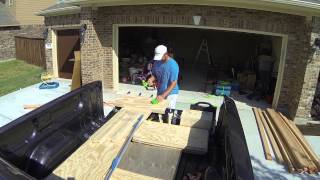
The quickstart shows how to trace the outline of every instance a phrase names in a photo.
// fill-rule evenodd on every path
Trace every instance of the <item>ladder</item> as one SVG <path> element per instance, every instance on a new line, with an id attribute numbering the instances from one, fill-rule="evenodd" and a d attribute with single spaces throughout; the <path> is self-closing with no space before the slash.
<path id="1" fill-rule="evenodd" d="M 207 55 L 208 61 L 208 65 L 211 65 L 211 58 L 209 50 L 208 43 L 206 39 L 203 39 L 200 46 L 195 59 L 193 64 L 197 63 L 199 60 L 199 58 L 202 52 L 205 52 Z"/>

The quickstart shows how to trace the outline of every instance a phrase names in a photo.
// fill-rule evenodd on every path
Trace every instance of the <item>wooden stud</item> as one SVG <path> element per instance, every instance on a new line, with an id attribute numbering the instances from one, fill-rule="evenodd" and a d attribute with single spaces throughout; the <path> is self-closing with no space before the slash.
<path id="1" fill-rule="evenodd" d="M 302 151 L 304 157 L 305 155 L 305 159 L 307 159 L 308 163 L 308 164 L 307 168 L 310 173 L 314 173 L 317 169 L 316 165 L 314 164 L 309 155 L 305 149 L 302 145 L 297 138 L 290 128 L 288 124 L 284 123 L 286 129 L 287 127 L 288 131 L 289 129 L 290 137 L 296 140 L 298 140 L 298 143 L 295 145 L 298 146 Z M 282 117 L 281 119 L 283 120 Z"/>
<path id="2" fill-rule="evenodd" d="M 267 117 L 266 116 L 261 110 L 262 109 L 258 109 L 258 112 L 261 118 L 262 123 L 268 136 L 275 155 L 277 161 L 282 164 L 284 163 L 284 161 L 279 148 L 277 143 L 276 142 L 275 138 L 270 129 L 270 128 L 267 123 L 266 120 Z"/>
<path id="3" fill-rule="evenodd" d="M 278 131 L 280 136 L 287 147 L 288 153 L 295 167 L 297 167 L 297 170 L 303 172 L 308 171 L 308 167 L 312 167 L 312 164 L 310 164 L 310 159 L 309 159 L 305 156 L 304 151 L 299 145 L 300 144 L 298 140 L 293 136 L 292 135 L 291 131 L 289 130 L 281 119 L 281 117 L 272 109 L 267 109 L 268 116 L 269 115 L 270 115 L 272 122 L 275 126 Z"/>
<path id="4" fill-rule="evenodd" d="M 80 63 L 81 59 L 81 52 L 79 51 L 75 51 L 74 54 L 75 59 L 73 71 L 72 76 L 71 90 L 74 90 L 80 87 L 81 85 L 81 61 Z"/>
<path id="5" fill-rule="evenodd" d="M 279 113 L 279 114 L 283 120 L 288 126 L 294 134 L 308 154 L 317 167 L 317 171 L 320 171 L 320 162 L 318 156 L 315 154 L 310 145 L 306 140 L 300 131 L 294 123 L 288 119 L 281 113 Z"/>
<path id="6" fill-rule="evenodd" d="M 278 133 L 274 127 L 274 126 L 269 118 L 266 113 L 267 112 L 263 112 L 266 121 L 270 128 L 271 132 L 272 132 L 279 147 L 279 149 L 282 154 L 285 164 L 287 167 L 289 172 L 292 173 L 295 171 L 294 167 L 286 150 L 286 148 L 281 140 L 281 139 Z"/>
<path id="7" fill-rule="evenodd" d="M 265 158 L 268 160 L 272 160 L 271 152 L 270 149 L 267 139 L 267 137 L 266 137 L 264 128 L 262 124 L 260 115 L 257 110 L 257 108 L 253 108 L 253 109 L 256 119 L 257 124 L 261 139 L 262 144 L 264 151 Z"/>
<path id="8" fill-rule="evenodd" d="M 24 107 L 22 108 L 27 109 L 35 109 L 40 107 L 42 105 L 38 104 L 27 104 L 22 106 Z"/>

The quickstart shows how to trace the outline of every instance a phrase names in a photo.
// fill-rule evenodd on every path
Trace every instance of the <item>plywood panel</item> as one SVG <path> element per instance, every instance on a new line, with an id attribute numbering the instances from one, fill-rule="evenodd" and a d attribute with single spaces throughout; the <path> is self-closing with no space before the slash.
<path id="1" fill-rule="evenodd" d="M 158 104 L 153 105 L 151 102 L 152 98 L 145 97 L 139 96 L 124 96 L 117 98 L 109 103 L 110 103 L 118 107 L 132 107 L 142 109 L 147 109 L 155 113 L 165 114 L 165 110 L 168 106 L 168 101 L 166 100 L 163 101 Z"/>
<path id="2" fill-rule="evenodd" d="M 122 109 L 95 133 L 81 146 L 58 167 L 54 170 L 52 174 L 47 179 L 53 179 L 64 178 L 62 179 L 73 178 L 78 180 L 103 179 L 105 176 L 113 160 L 122 146 L 131 130 L 133 125 L 141 114 L 144 114 L 144 120 L 149 116 L 150 112 L 141 112 L 124 108 Z M 116 132 L 117 129 L 120 132 Z"/>
<path id="3" fill-rule="evenodd" d="M 118 112 L 98 131 L 92 135 L 90 139 L 92 142 L 99 143 L 106 141 L 110 141 L 116 143 L 125 140 L 127 136 L 130 132 L 137 119 L 138 119 L 141 114 L 143 114 L 145 120 L 150 115 L 150 111 L 146 110 L 142 110 L 138 111 L 134 109 L 123 108 Z"/>
<path id="4" fill-rule="evenodd" d="M 213 120 L 213 113 L 211 112 L 206 112 L 194 110 L 186 110 L 182 112 L 180 125 L 183 126 L 197 128 L 203 129 L 207 129 L 207 130 L 211 129 L 213 123 L 212 118 Z"/>
<path id="5" fill-rule="evenodd" d="M 208 138 L 209 134 L 207 130 L 195 128 L 186 127 L 154 122 L 145 121 L 138 130 L 133 137 L 133 141 L 146 144 L 155 146 L 172 148 L 179 149 L 190 152 L 199 154 L 203 154 L 207 152 L 208 146 Z"/>
<path id="6" fill-rule="evenodd" d="M 112 177 L 111 176 L 111 180 L 162 180 L 157 178 L 156 178 L 140 174 L 132 172 L 117 168 L 114 173 Z"/>
<path id="7" fill-rule="evenodd" d="M 152 146 L 146 145 L 139 143 L 131 143 L 128 148 L 121 161 L 118 168 L 138 174 L 144 175 L 145 176 L 157 178 L 165 180 L 173 180 L 175 176 L 178 167 L 181 154 L 181 150 L 171 149 Z M 112 176 L 118 176 L 116 170 Z"/>

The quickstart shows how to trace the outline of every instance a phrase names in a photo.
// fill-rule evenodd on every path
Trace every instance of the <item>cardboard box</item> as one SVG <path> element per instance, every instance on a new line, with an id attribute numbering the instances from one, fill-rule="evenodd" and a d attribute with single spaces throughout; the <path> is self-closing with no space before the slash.
<path id="1" fill-rule="evenodd" d="M 255 86 L 256 78 L 256 74 L 252 73 L 244 72 L 246 73 L 238 73 L 237 75 L 237 79 L 239 83 L 241 91 L 242 90 L 250 90 L 250 91 L 254 90 Z"/>
<path id="2" fill-rule="evenodd" d="M 254 74 L 248 74 L 247 79 L 247 85 L 246 86 L 248 90 L 254 90 L 255 88 L 256 79 L 256 75 Z"/>

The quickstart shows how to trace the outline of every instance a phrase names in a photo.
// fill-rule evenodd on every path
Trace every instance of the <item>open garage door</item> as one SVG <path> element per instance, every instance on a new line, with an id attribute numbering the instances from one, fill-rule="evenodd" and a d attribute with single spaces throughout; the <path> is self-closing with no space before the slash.
<path id="1" fill-rule="evenodd" d="M 172 27 L 119 27 L 119 45 L 118 49 L 119 67 L 119 79 L 120 83 L 140 84 L 140 81 L 133 75 L 138 73 L 142 75 L 147 74 L 147 67 L 148 63 L 152 62 L 154 49 L 157 45 L 162 44 L 167 46 L 172 56 L 178 63 L 180 67 L 179 84 L 181 90 L 202 92 L 206 92 L 212 94 L 217 94 L 225 92 L 227 96 L 229 90 L 231 96 L 241 101 L 247 99 L 265 102 L 271 104 L 275 93 L 282 48 L 282 37 L 250 33 L 207 29 Z"/>

